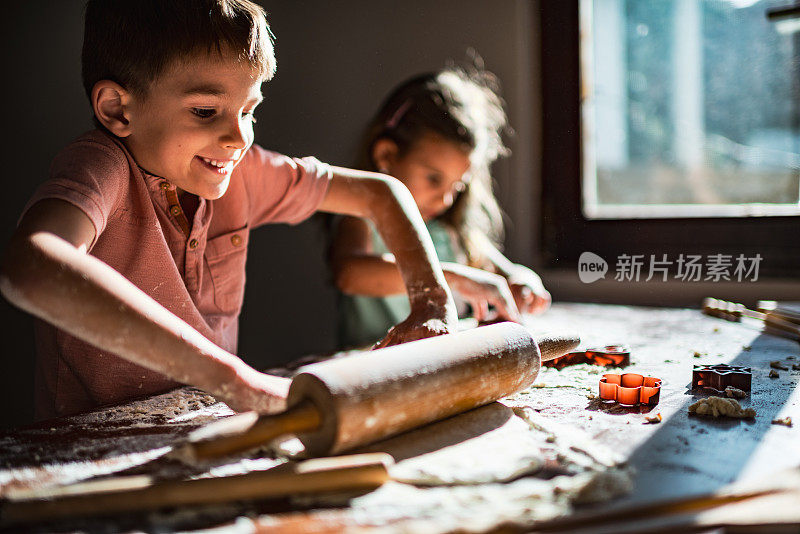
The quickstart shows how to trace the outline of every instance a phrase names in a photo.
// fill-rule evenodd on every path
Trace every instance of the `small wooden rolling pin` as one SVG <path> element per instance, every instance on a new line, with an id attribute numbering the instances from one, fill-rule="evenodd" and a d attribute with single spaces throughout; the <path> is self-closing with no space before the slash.
<path id="1" fill-rule="evenodd" d="M 0 504 L 0 529 L 16 525 L 74 517 L 105 515 L 191 505 L 204 505 L 338 491 L 367 491 L 377 488 L 390 479 L 388 468 L 393 462 L 392 456 L 384 453 L 372 453 L 338 457 L 308 460 L 304 462 L 283 464 L 265 471 L 255 471 L 239 475 L 188 480 L 154 481 L 147 476 L 117 477 L 14 495 Z"/>
<path id="2" fill-rule="evenodd" d="M 757 311 L 766 314 L 764 315 L 775 317 L 792 323 L 800 326 L 800 313 L 797 306 L 792 306 L 776 301 L 758 301 L 757 306 Z"/>
<path id="3" fill-rule="evenodd" d="M 260 417 L 244 414 L 208 426 L 193 436 L 187 452 L 198 459 L 217 458 L 263 445 L 284 434 L 296 434 L 311 456 L 324 456 L 336 454 L 484 405 L 530 386 L 536 378 L 542 361 L 559 357 L 574 349 L 580 342 L 578 336 L 562 335 L 534 337 L 524 326 L 506 322 L 304 366 L 293 379 L 288 395 L 288 409 L 281 414 Z"/>
<path id="4" fill-rule="evenodd" d="M 713 298 L 704 298 L 702 305 L 702 312 L 707 315 L 723 319 L 734 322 L 740 322 L 743 317 L 754 319 L 762 323 L 764 332 L 777 336 L 798 341 L 800 341 L 800 326 L 777 314 L 764 313 L 748 309 L 742 304 L 722 300 Z"/>

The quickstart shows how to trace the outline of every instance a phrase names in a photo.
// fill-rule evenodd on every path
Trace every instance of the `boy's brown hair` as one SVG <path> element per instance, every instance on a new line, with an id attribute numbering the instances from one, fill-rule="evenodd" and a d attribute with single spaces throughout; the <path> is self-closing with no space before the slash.
<path id="1" fill-rule="evenodd" d="M 256 4 L 247 0 L 89 0 L 86 6 L 84 37 L 82 55 L 82 74 L 85 91 L 90 98 L 94 84 L 103 79 L 113 80 L 135 94 L 145 94 L 149 86 L 171 62 L 200 52 L 221 53 L 225 48 L 238 53 L 240 58 L 256 68 L 264 80 L 271 80 L 276 68 L 272 34 L 266 21 L 264 10 Z"/>

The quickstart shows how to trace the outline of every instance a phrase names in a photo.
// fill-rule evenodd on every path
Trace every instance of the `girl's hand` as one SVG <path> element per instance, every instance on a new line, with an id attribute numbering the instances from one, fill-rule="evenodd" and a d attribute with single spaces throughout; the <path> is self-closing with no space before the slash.
<path id="1" fill-rule="evenodd" d="M 491 318 L 517 322 L 521 322 L 522 318 L 511 289 L 507 281 L 504 277 L 487 271 L 453 263 L 443 264 L 443 268 L 449 287 L 469 303 L 477 320 L 482 322 L 490 319 L 488 309 L 490 304 L 494 307 L 497 316 Z"/>
<path id="2" fill-rule="evenodd" d="M 532 270 L 522 265 L 515 264 L 514 268 L 508 277 L 508 282 L 511 288 L 514 300 L 522 313 L 535 314 L 541 313 L 547 310 L 551 303 L 551 295 L 544 287 L 540 277 Z"/>

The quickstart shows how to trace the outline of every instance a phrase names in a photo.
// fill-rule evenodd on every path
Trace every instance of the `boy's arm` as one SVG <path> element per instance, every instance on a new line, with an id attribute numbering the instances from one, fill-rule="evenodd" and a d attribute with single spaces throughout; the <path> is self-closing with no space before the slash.
<path id="1" fill-rule="evenodd" d="M 132 362 L 161 373 L 174 380 L 199 387 L 227 403 L 235 410 L 255 410 L 265 413 L 284 409 L 289 380 L 259 373 L 234 355 L 223 350 L 143 292 L 118 272 L 85 252 L 95 237 L 95 229 L 91 221 L 80 209 L 63 200 L 49 199 L 36 203 L 25 215 L 7 248 L 0 269 L 0 291 L 10 302 L 83 340 Z"/>
<path id="2" fill-rule="evenodd" d="M 343 293 L 348 294 L 381 297 L 405 293 L 405 288 L 393 254 L 376 255 L 372 249 L 370 231 L 365 220 L 352 217 L 344 217 L 337 226 L 332 242 L 331 261 L 337 286 Z M 497 274 L 455 263 L 441 262 L 441 266 L 448 286 L 469 303 L 476 318 L 480 321 L 487 317 L 489 304 L 494 307 L 501 320 L 522 321 L 508 284 L 505 278 Z"/>
<path id="3" fill-rule="evenodd" d="M 432 242 L 414 201 L 407 188 L 397 180 L 380 174 L 334 167 L 332 179 L 325 197 L 319 209 L 323 211 L 348 215 L 368 219 L 372 221 L 389 249 L 393 254 L 409 299 L 411 312 L 408 318 L 391 330 L 379 346 L 385 346 L 446 333 L 457 331 L 457 315 L 454 303 L 437 258 Z"/>

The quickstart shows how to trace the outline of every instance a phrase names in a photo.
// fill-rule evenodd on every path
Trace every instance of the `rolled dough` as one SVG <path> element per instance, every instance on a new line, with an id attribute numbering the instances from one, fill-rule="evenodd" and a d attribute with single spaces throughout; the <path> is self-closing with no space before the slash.
<path id="1" fill-rule="evenodd" d="M 473 531 L 489 530 L 506 519 L 521 523 L 564 515 L 576 504 L 605 501 L 629 492 L 632 486 L 630 472 L 619 465 L 611 451 L 597 445 L 584 433 L 553 422 L 529 408 L 512 408 L 497 402 L 381 442 L 356 452 L 387 451 L 397 462 L 390 472 L 394 480 L 363 496 L 346 495 L 297 499 L 302 505 L 347 503 L 356 518 L 371 526 L 389 526 L 396 521 L 402 521 L 403 531 L 414 531 L 414 520 L 426 532 L 448 532 L 468 524 Z M 291 442 L 286 442 L 284 451 L 292 450 Z"/>

